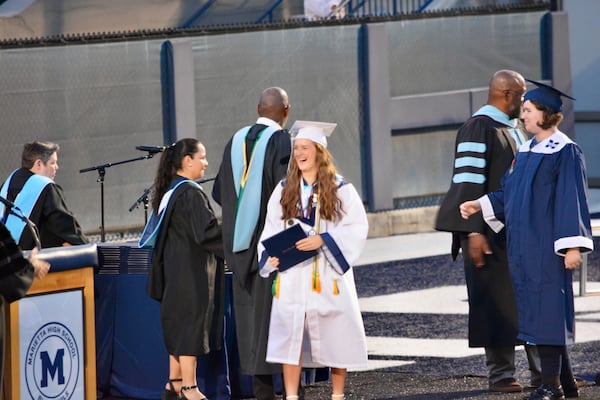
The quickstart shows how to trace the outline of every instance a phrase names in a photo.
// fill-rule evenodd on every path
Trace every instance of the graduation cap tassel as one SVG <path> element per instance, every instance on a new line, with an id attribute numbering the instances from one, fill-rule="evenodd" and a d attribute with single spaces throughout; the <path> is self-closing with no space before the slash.
<path id="1" fill-rule="evenodd" d="M 319 275 L 318 265 L 315 256 L 315 260 L 313 262 L 313 279 L 312 290 L 315 292 L 319 293 L 321 292 L 320 273 Z"/>
<path id="2" fill-rule="evenodd" d="M 279 298 L 280 290 L 280 274 L 278 271 L 275 279 L 272 284 L 272 296 L 275 298 Z"/>

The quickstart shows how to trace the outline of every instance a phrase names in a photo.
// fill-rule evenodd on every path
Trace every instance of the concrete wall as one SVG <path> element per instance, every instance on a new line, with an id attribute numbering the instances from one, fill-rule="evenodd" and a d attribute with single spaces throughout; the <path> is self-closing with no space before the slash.
<path id="1" fill-rule="evenodd" d="M 97 229 L 100 219 L 100 189 L 95 172 L 80 174 L 79 169 L 143 156 L 134 146 L 162 144 L 160 50 L 163 39 L 141 41 L 0 50 L 0 132 L 4 141 L 0 151 L 0 177 L 6 177 L 19 163 L 22 143 L 37 139 L 56 141 L 62 146 L 57 182 L 64 187 L 69 205 L 87 230 Z M 201 139 L 207 145 L 209 162 L 208 177 L 216 173 L 225 142 L 239 127 L 253 122 L 259 93 L 267 86 L 279 85 L 289 90 L 291 105 L 290 125 L 296 118 L 339 122 L 330 147 L 344 176 L 355 184 L 368 203 L 369 199 L 364 190 L 365 174 L 373 173 L 365 162 L 363 112 L 367 99 L 363 90 L 365 57 L 360 24 L 340 25 L 334 23 L 321 26 L 212 35 L 198 35 L 183 39 L 191 44 L 194 68 L 196 131 L 186 133 Z M 499 68 L 514 68 L 533 78 L 539 78 L 541 66 L 538 48 L 542 12 L 399 20 L 382 23 L 386 37 L 388 84 L 375 93 L 391 105 L 390 124 L 378 133 L 386 142 L 373 150 L 372 155 L 376 159 L 384 152 L 391 152 L 390 165 L 381 176 L 395 198 L 445 192 L 448 186 L 454 135 L 454 127 L 439 126 L 440 116 L 448 114 L 427 96 L 461 98 L 460 107 L 450 123 L 459 124 L 479 101 L 476 94 L 488 81 L 492 73 Z M 144 224 L 143 210 L 128 211 L 129 207 L 151 183 L 158 162 L 156 158 L 108 168 L 104 184 L 105 194 L 106 226 L 108 230 Z M 429 130 L 420 129 L 414 121 L 428 121 Z M 410 96 L 421 97 L 416 108 L 407 107 L 416 100 Z M 398 118 L 407 110 L 412 110 L 406 117 Z"/>

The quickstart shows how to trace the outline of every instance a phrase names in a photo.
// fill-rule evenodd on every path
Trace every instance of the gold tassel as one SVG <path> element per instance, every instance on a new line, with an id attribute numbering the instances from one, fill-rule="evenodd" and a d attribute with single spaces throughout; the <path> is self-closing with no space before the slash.
<path id="1" fill-rule="evenodd" d="M 316 260 L 316 256 L 313 262 L 313 291 L 319 293 L 321 292 L 320 274 L 319 273 L 318 266 Z"/>
<path id="2" fill-rule="evenodd" d="M 280 276 L 278 271 L 275 279 L 272 284 L 272 294 L 274 298 L 279 298 L 280 290 Z"/>
<path id="3" fill-rule="evenodd" d="M 339 288 L 337 282 L 337 280 L 333 280 L 333 294 L 335 295 L 339 295 Z"/>

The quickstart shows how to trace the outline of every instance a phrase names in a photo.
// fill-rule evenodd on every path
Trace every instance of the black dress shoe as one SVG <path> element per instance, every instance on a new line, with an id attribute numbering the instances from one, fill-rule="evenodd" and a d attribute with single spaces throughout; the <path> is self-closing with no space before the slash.
<path id="1" fill-rule="evenodd" d="M 573 382 L 561 382 L 562 387 L 566 398 L 579 398 L 579 388 L 585 386 L 586 382 L 584 378 L 575 377 Z"/>
<path id="2" fill-rule="evenodd" d="M 539 387 L 529 396 L 524 398 L 523 400 L 565 400 L 565 394 L 560 386 L 554 389 L 547 385 L 544 384 Z"/>

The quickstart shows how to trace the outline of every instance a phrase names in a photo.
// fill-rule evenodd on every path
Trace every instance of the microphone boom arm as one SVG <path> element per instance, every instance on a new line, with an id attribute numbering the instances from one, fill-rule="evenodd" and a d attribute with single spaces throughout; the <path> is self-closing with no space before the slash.
<path id="1" fill-rule="evenodd" d="M 25 216 L 21 209 L 12 202 L 4 197 L 0 196 L 0 200 L 4 205 L 6 212 L 11 214 L 23 221 L 31 232 L 37 248 L 40 250 L 42 249 L 41 244 L 39 232 L 36 225 L 29 218 Z"/>
<path id="2" fill-rule="evenodd" d="M 114 166 L 141 160 L 153 158 L 154 153 L 149 153 L 144 156 L 129 159 L 121 161 L 94 166 L 82 169 L 78 172 L 83 173 L 96 170 L 98 171 L 98 176 L 97 180 L 100 184 L 101 194 L 100 198 L 101 204 L 101 224 L 100 228 L 101 238 L 101 242 L 105 242 L 105 223 L 104 200 L 104 180 L 107 167 L 108 168 Z"/>

